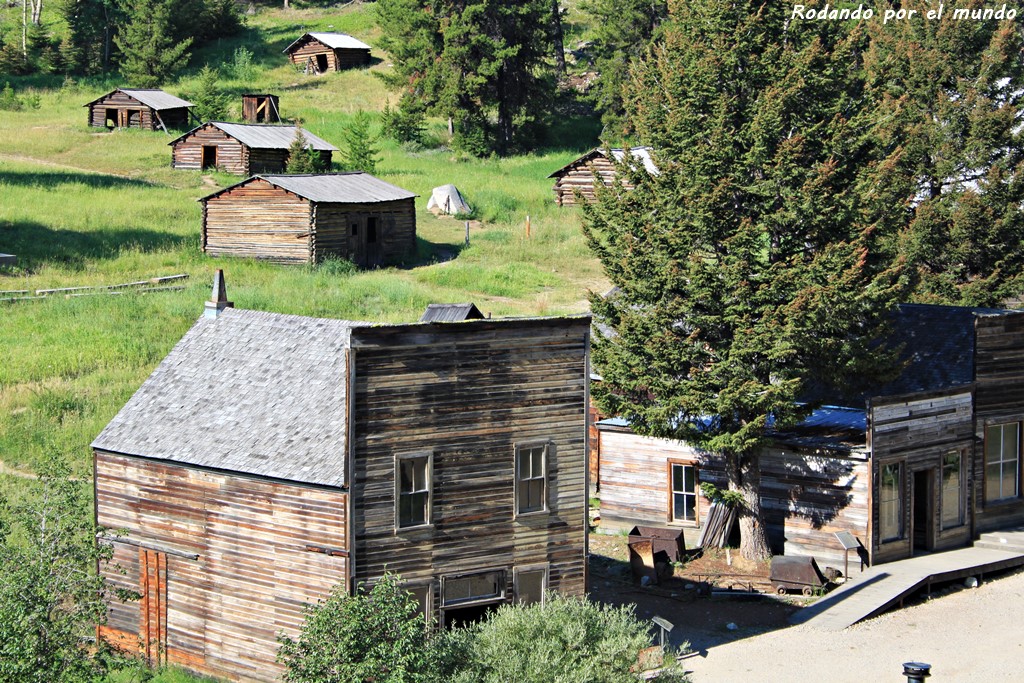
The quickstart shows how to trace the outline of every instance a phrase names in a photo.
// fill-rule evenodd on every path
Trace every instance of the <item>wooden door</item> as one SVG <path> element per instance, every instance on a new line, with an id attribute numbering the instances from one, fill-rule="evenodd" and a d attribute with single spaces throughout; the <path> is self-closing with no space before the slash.
<path id="1" fill-rule="evenodd" d="M 118 118 L 118 127 L 129 127 L 129 110 L 123 109 L 117 110 Z"/>
<path id="2" fill-rule="evenodd" d="M 349 259 L 355 264 L 359 266 L 366 266 L 366 221 L 365 216 L 349 214 L 348 218 L 349 228 Z"/>
<path id="3" fill-rule="evenodd" d="M 140 566 L 140 641 L 143 655 L 150 666 L 166 665 L 167 644 L 167 553 L 141 548 L 139 552 Z"/>
<path id="4" fill-rule="evenodd" d="M 381 228 L 381 222 L 377 216 L 367 216 L 365 226 L 365 257 L 366 265 L 373 266 L 379 266 L 382 261 L 382 254 L 380 246 L 382 241 Z"/>

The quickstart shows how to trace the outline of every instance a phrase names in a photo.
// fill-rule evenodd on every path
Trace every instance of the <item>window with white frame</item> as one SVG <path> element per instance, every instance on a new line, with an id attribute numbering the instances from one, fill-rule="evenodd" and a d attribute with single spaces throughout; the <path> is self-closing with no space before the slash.
<path id="1" fill-rule="evenodd" d="M 427 453 L 396 455 L 396 527 L 401 529 L 431 524 L 432 454 Z"/>
<path id="2" fill-rule="evenodd" d="M 696 522 L 698 509 L 698 488 L 697 469 L 693 464 L 679 463 L 672 462 L 670 466 L 671 490 L 670 496 L 671 518 L 673 522 Z"/>
<path id="3" fill-rule="evenodd" d="M 943 456 L 941 490 L 941 520 L 943 529 L 956 527 L 964 524 L 964 500 L 963 453 L 959 451 L 951 451 Z"/>
<path id="4" fill-rule="evenodd" d="M 880 466 L 879 505 L 879 524 L 881 541 L 900 539 L 903 535 L 903 514 L 902 493 L 903 471 L 902 463 L 893 463 Z"/>
<path id="5" fill-rule="evenodd" d="M 1020 422 L 988 425 L 985 431 L 985 502 L 1005 500 L 1019 497 L 1020 457 Z"/>
<path id="6" fill-rule="evenodd" d="M 543 511 L 547 509 L 547 464 L 549 445 L 544 444 L 516 446 L 515 457 L 516 478 L 515 482 L 516 514 L 520 514 Z"/>

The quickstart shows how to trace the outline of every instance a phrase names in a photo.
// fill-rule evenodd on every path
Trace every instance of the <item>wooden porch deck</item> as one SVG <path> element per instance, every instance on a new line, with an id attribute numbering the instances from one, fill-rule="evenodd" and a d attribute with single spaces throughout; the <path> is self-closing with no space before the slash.
<path id="1" fill-rule="evenodd" d="M 974 576 L 981 578 L 987 573 L 1024 565 L 1024 551 L 1014 548 L 1015 544 L 1010 544 L 1012 549 L 998 550 L 986 547 L 974 547 L 935 553 L 883 564 L 852 575 L 849 581 L 816 602 L 793 615 L 791 624 L 805 624 L 813 629 L 838 631 L 858 622 L 879 614 L 899 603 L 910 594 L 922 586 L 930 589 L 931 584 Z M 1024 531 L 1013 531 L 1020 536 L 1020 540 L 1024 542 Z"/>

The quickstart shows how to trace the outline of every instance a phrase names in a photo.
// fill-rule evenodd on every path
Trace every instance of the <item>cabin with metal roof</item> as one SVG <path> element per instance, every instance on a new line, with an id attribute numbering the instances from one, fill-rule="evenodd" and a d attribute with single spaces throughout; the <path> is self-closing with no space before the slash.
<path id="1" fill-rule="evenodd" d="M 809 399 L 821 406 L 796 427 L 775 434 L 761 454 L 761 504 L 772 552 L 815 557 L 819 562 L 841 568 L 844 551 L 834 532 L 847 531 L 860 542 L 866 561 L 879 563 L 972 544 L 978 533 L 1024 524 L 1024 464 L 1022 460 L 1024 417 L 1024 311 L 926 305 L 902 305 L 894 315 L 889 347 L 902 349 L 903 371 L 892 381 L 859 394 L 810 386 Z M 617 529 L 640 524 L 683 528 L 693 543 L 706 519 L 710 504 L 699 488 L 703 481 L 723 488 L 727 481 L 723 459 L 683 442 L 640 436 L 620 417 L 597 422 L 598 480 L 603 526 Z"/>
<path id="2" fill-rule="evenodd" d="M 621 164 L 625 160 L 653 175 L 657 174 L 658 170 L 651 156 L 651 147 L 633 147 L 628 149 L 618 148 L 610 149 L 596 148 L 559 169 L 547 177 L 557 179 L 553 188 L 556 203 L 560 206 L 577 204 L 577 193 L 588 203 L 595 201 L 595 179 L 609 187 L 617 181 L 625 188 L 633 187 L 628 180 L 620 178 L 616 163 Z"/>
<path id="3" fill-rule="evenodd" d="M 163 130 L 168 133 L 170 128 L 182 129 L 188 126 L 192 103 L 158 89 L 139 89 L 119 88 L 83 106 L 88 107 L 88 121 L 90 126 L 113 128 L 139 128 L 145 130 Z"/>
<path id="4" fill-rule="evenodd" d="M 370 46 L 347 34 L 314 32 L 305 34 L 296 40 L 283 50 L 289 57 L 290 61 L 307 74 L 321 74 L 370 64 Z"/>
<path id="5" fill-rule="evenodd" d="M 191 130 L 169 143 L 172 148 L 172 168 L 199 170 L 211 168 L 240 175 L 251 175 L 259 173 L 279 173 L 285 171 L 290 155 L 290 147 L 294 142 L 299 127 L 291 125 L 247 124 L 222 122 L 207 122 Z M 329 169 L 333 154 L 338 148 L 302 128 L 302 134 L 306 141 L 307 148 L 317 155 L 322 168 Z"/>
<path id="6" fill-rule="evenodd" d="M 181 666 L 198 673 L 231 680 L 277 681 L 283 668 L 275 659 L 280 633 L 296 638 L 304 621 L 303 607 L 326 597 L 335 585 L 351 592 L 389 571 L 399 573 L 427 616 L 445 625 L 467 623 L 504 603 L 542 601 L 546 590 L 580 596 L 585 592 L 587 511 L 585 451 L 589 316 L 384 325 L 235 309 L 228 300 L 222 278 L 201 316 L 93 442 L 96 520 L 102 527 L 124 531 L 107 539 L 113 545 L 113 562 L 100 568 L 112 588 L 142 593 L 141 599 L 122 601 L 115 590 L 108 591 L 108 616 L 100 637 L 143 654 L 150 663 Z"/>
<path id="7" fill-rule="evenodd" d="M 350 260 L 357 265 L 367 267 L 400 262 L 414 254 L 416 245 L 415 194 L 363 172 L 332 174 L 286 175 L 258 175 L 202 198 L 202 249 L 209 255 L 247 257 L 291 264 L 316 263 L 330 257 Z"/>

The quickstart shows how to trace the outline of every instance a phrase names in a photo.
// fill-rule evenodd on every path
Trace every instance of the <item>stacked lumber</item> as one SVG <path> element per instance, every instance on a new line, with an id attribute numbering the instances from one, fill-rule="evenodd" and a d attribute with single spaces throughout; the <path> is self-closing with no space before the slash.
<path id="1" fill-rule="evenodd" d="M 737 517 L 736 509 L 719 501 L 714 501 L 711 506 L 697 543 L 700 548 L 712 547 L 723 548 L 726 544 L 730 536 Z"/>

